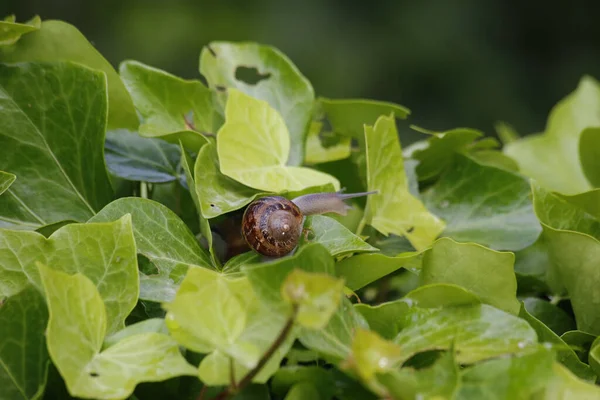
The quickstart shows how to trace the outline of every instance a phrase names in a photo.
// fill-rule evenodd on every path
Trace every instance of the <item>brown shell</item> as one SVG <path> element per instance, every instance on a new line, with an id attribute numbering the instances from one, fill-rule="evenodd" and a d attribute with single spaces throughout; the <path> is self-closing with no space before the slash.
<path id="1" fill-rule="evenodd" d="M 284 197 L 276 196 L 272 196 L 259 199 L 251 203 L 245 210 L 242 221 L 242 231 L 244 238 L 251 248 L 261 254 L 271 257 L 281 257 L 291 252 L 297 245 L 302 230 L 303 216 L 299 208 L 292 202 Z"/>

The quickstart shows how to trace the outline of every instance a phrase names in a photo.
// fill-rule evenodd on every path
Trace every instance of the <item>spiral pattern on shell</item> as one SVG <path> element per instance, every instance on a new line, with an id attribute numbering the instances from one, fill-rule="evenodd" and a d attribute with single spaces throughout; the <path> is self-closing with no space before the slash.
<path id="1" fill-rule="evenodd" d="M 276 196 L 271 196 L 259 199 L 251 203 L 246 209 L 243 216 L 242 225 L 242 231 L 244 238 L 251 248 L 261 254 L 271 257 L 281 257 L 291 252 L 297 245 L 302 230 L 303 216 L 301 210 L 292 202 L 284 197 Z"/>

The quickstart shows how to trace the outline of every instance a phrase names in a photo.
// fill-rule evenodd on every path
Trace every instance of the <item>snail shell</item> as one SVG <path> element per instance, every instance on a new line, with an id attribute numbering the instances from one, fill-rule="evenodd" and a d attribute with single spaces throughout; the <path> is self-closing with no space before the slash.
<path id="1" fill-rule="evenodd" d="M 252 249 L 263 255 L 271 257 L 281 257 L 291 252 L 296 246 L 302 231 L 304 217 L 299 207 L 291 201 L 283 197 L 277 196 L 272 196 L 259 199 L 250 204 L 245 211 L 242 220 L 242 232 L 245 239 Z"/>

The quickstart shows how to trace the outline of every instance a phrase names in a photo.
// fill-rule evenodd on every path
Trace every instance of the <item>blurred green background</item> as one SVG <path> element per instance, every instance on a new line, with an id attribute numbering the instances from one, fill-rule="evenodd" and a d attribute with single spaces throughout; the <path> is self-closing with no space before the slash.
<path id="1" fill-rule="evenodd" d="M 213 40 L 256 41 L 275 46 L 288 55 L 312 83 L 318 95 L 330 97 L 362 97 L 396 102 L 413 110 L 410 122 L 433 130 L 443 130 L 461 126 L 476 128 L 492 135 L 494 123 L 499 120 L 508 121 L 521 135 L 543 130 L 548 112 L 556 102 L 574 89 L 583 73 L 600 78 L 600 1 L 561 2 L 486 0 L 378 1 L 258 0 L 254 1 L 132 0 L 0 0 L 0 15 L 15 14 L 20 22 L 38 14 L 44 19 L 60 19 L 75 25 L 114 66 L 126 59 L 135 59 L 187 78 L 198 78 L 198 57 L 202 46 Z"/>

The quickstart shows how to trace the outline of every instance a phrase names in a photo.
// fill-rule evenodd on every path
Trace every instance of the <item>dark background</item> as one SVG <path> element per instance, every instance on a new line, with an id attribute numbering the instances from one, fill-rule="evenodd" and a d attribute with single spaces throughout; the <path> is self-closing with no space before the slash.
<path id="1" fill-rule="evenodd" d="M 556 102 L 574 89 L 583 73 L 600 79 L 600 1 L 551 2 L 546 1 L 466 0 L 401 1 L 317 0 L 194 1 L 190 0 L 0 0 L 0 16 L 15 13 L 20 22 L 38 14 L 44 19 L 60 19 L 75 25 L 114 66 L 126 59 L 135 59 L 187 78 L 198 78 L 198 57 L 202 46 L 213 40 L 251 40 L 273 45 L 288 55 L 312 83 L 317 94 L 329 97 L 362 97 L 396 102 L 413 110 L 410 122 L 437 131 L 461 126 L 476 128 L 492 135 L 494 123 L 499 120 L 506 121 L 522 134 L 543 131 L 548 111 Z"/>

